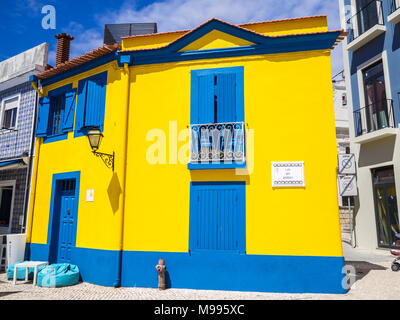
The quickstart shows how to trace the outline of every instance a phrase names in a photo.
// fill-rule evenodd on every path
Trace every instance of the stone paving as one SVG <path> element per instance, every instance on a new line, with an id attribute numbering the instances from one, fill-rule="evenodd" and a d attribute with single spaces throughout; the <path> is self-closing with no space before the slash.
<path id="1" fill-rule="evenodd" d="M 337 299 L 342 300 L 369 299 L 400 300 L 400 272 L 391 271 L 390 266 L 393 259 L 387 251 L 382 252 L 370 252 L 352 248 L 344 243 L 344 253 L 347 263 L 355 268 L 356 274 L 356 281 L 349 292 L 343 295 L 325 294 L 296 294 L 274 293 L 239 292 L 175 289 L 169 289 L 164 291 L 148 288 L 113 288 L 103 287 L 86 283 L 81 283 L 75 286 L 63 288 L 47 288 L 33 287 L 32 282 L 18 281 L 15 287 L 11 281 L 6 281 L 6 274 L 0 274 L 0 300 L 306 300 Z"/>

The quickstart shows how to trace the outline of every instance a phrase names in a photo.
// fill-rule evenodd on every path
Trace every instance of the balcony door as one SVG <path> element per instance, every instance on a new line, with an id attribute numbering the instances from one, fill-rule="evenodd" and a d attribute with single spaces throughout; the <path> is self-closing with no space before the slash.
<path id="1" fill-rule="evenodd" d="M 379 23 L 378 12 L 378 8 L 377 1 L 365 0 L 356 0 L 356 9 L 358 13 L 357 15 L 358 35 L 360 35 L 367 31 L 374 26 Z"/>
<path id="2" fill-rule="evenodd" d="M 366 112 L 367 128 L 368 132 L 375 131 L 389 126 L 389 117 L 387 101 L 383 65 L 381 61 L 363 70 L 364 93 L 365 95 Z"/>
<path id="3" fill-rule="evenodd" d="M 244 162 L 244 86 L 243 81 L 244 67 L 233 67 L 228 68 L 205 69 L 192 71 L 191 114 L 191 163 L 231 163 L 235 161 Z"/>
<path id="4" fill-rule="evenodd" d="M 395 234 L 400 232 L 399 220 L 396 189 L 395 184 L 393 167 L 386 167 L 373 170 L 373 179 L 375 198 L 376 222 L 377 227 L 378 243 L 378 247 L 394 247 L 396 242 Z"/>

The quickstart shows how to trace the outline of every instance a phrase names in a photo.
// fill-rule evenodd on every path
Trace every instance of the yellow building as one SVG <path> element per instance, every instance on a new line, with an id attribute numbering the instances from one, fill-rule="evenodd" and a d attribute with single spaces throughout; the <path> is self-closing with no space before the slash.
<path id="1" fill-rule="evenodd" d="M 122 46 L 107 46 L 61 64 L 38 75 L 32 83 L 41 93 L 37 128 L 36 155 L 28 223 L 28 259 L 55 262 L 66 262 L 78 265 L 83 281 L 108 286 L 158 287 L 155 266 L 161 258 L 165 259 L 167 270 L 167 286 L 179 288 L 291 292 L 346 292 L 342 285 L 344 260 L 342 253 L 336 186 L 336 142 L 331 80 L 330 50 L 344 35 L 342 31 L 328 31 L 326 16 L 303 18 L 235 25 L 214 18 L 192 30 L 128 37 L 123 39 Z M 89 144 L 88 136 L 94 141 L 101 134 L 100 147 Z"/>

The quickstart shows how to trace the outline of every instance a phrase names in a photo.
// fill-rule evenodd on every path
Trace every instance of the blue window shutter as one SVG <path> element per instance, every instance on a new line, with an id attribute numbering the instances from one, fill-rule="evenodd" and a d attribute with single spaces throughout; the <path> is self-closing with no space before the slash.
<path id="1" fill-rule="evenodd" d="M 190 215 L 190 229 L 189 233 L 190 237 L 189 248 L 194 251 L 201 250 L 235 252 L 240 253 L 246 250 L 245 232 L 246 228 L 245 205 L 245 189 L 246 187 L 244 182 L 220 182 L 216 183 L 208 182 L 202 183 L 192 183 L 191 188 Z"/>
<path id="2" fill-rule="evenodd" d="M 66 133 L 73 130 L 74 117 L 75 113 L 75 105 L 76 93 L 76 89 L 74 89 L 71 91 L 66 92 L 65 97 L 65 106 L 64 117 L 63 132 Z"/>
<path id="3" fill-rule="evenodd" d="M 39 137 L 45 137 L 47 134 L 48 125 L 48 121 L 50 109 L 50 101 L 49 97 L 44 97 L 40 99 L 39 103 L 38 118 L 36 132 L 36 136 Z"/>
<path id="4" fill-rule="evenodd" d="M 107 73 L 102 73 L 93 77 L 92 77 L 87 80 L 87 87 L 86 104 L 84 122 L 84 126 L 91 127 L 89 126 L 100 127 L 103 131 L 104 123 L 105 104 L 106 96 Z"/>
<path id="5" fill-rule="evenodd" d="M 217 83 L 215 88 L 217 99 L 217 122 L 219 123 L 234 122 L 238 121 L 236 113 L 236 73 L 223 73 L 217 75 Z"/>
<path id="6" fill-rule="evenodd" d="M 204 75 L 198 76 L 198 96 L 197 117 L 197 124 L 203 124 L 214 123 L 214 75 L 209 73 L 208 75 Z"/>
<path id="7" fill-rule="evenodd" d="M 84 124 L 85 107 L 86 103 L 87 85 L 87 79 L 79 81 L 78 88 L 77 103 L 76 110 L 75 131 L 76 132 L 80 132 Z"/>

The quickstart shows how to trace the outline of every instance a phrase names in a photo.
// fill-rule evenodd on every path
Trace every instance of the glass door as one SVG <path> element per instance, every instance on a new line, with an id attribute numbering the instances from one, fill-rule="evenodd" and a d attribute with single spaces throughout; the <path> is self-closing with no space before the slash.
<path id="1" fill-rule="evenodd" d="M 381 169 L 373 171 L 374 187 L 375 196 L 376 218 L 378 241 L 378 247 L 394 247 L 396 242 L 395 234 L 400 232 L 399 219 L 397 203 L 397 198 L 395 185 L 393 167 Z"/>
<path id="2" fill-rule="evenodd" d="M 384 76 L 383 65 L 381 61 L 367 68 L 363 72 L 363 76 L 365 96 L 367 127 L 368 132 L 375 131 L 389 126 L 389 118 L 387 105 L 385 81 Z"/>

